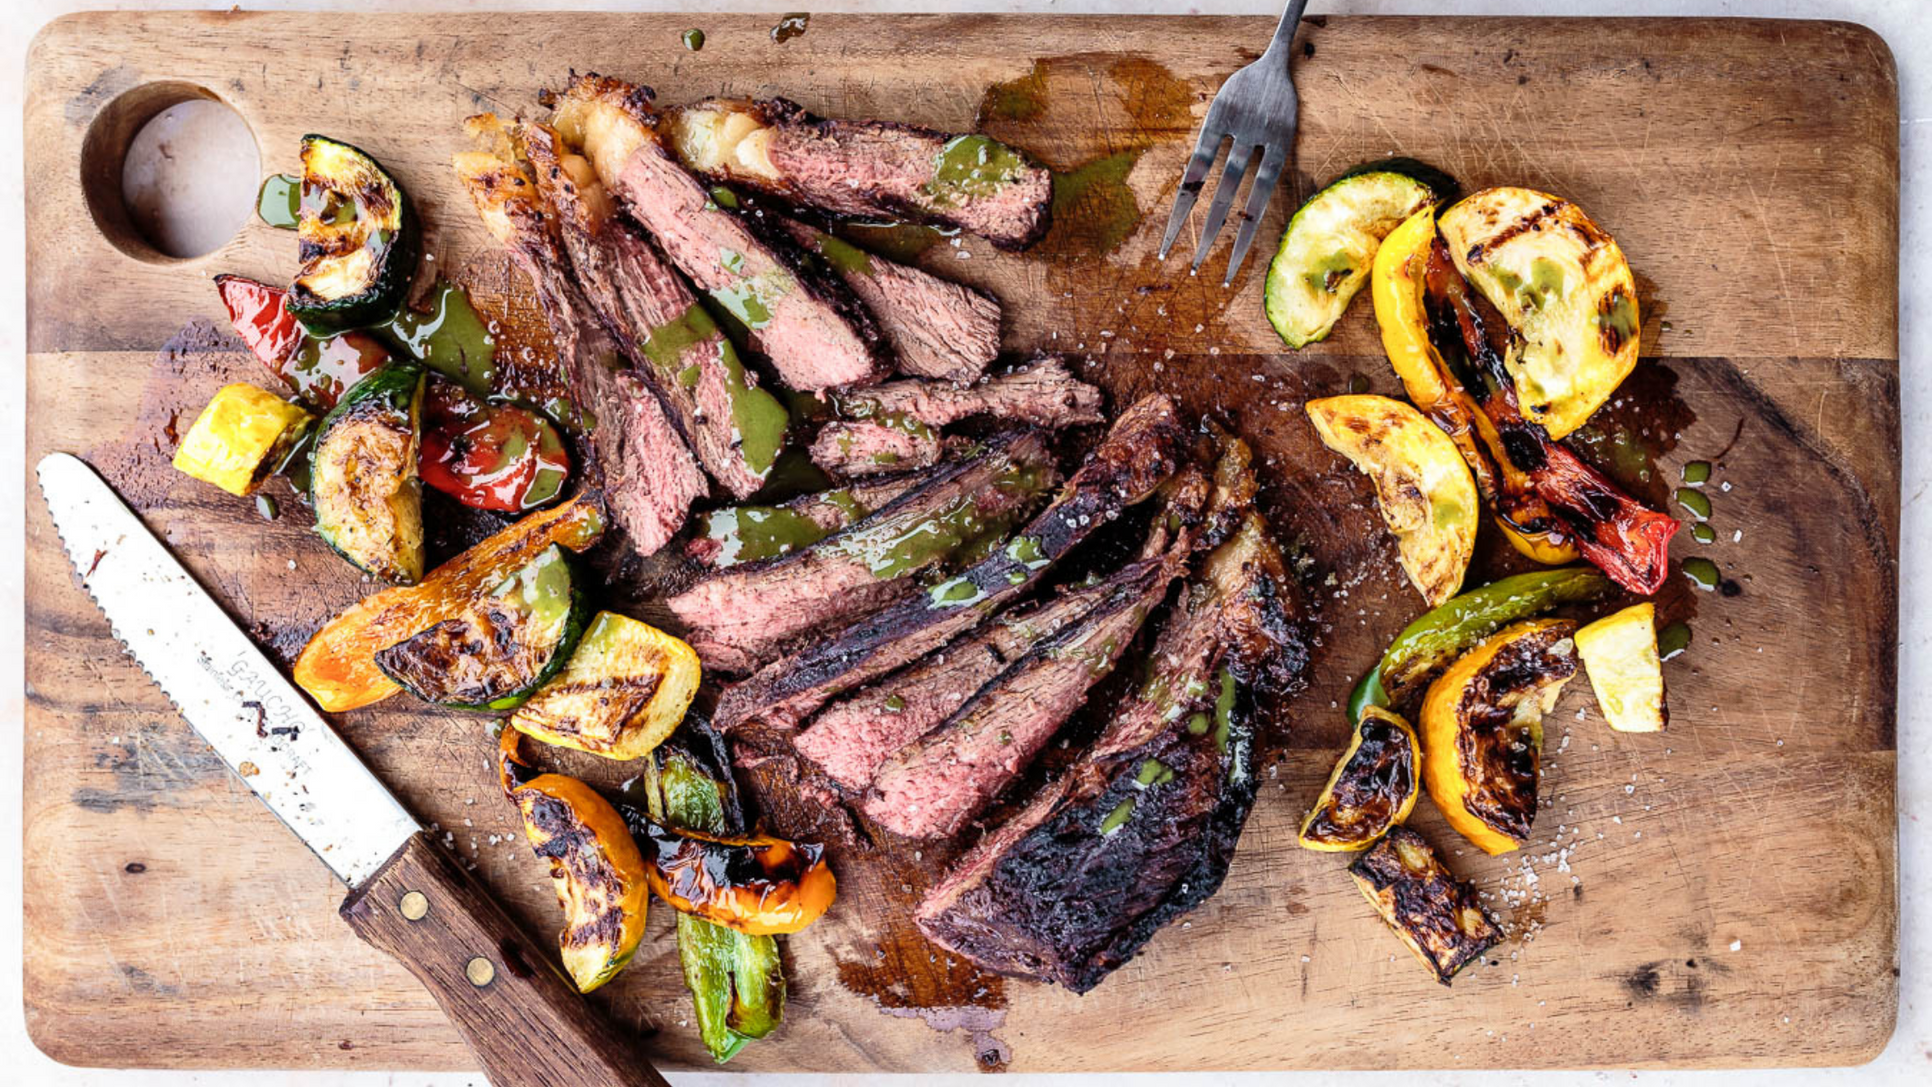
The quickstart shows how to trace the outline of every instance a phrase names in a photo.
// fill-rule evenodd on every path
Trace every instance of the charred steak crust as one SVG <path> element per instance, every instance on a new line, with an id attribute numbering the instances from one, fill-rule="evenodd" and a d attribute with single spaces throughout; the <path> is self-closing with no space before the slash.
<path id="1" fill-rule="evenodd" d="M 1255 793 L 1252 711 L 1256 695 L 1295 681 L 1306 661 L 1306 647 L 1292 613 L 1293 587 L 1258 517 L 1249 513 L 1233 536 L 1210 554 L 1201 573 L 1163 627 L 1153 652 L 1154 674 L 1142 689 L 1129 697 L 1093 747 L 1065 774 L 968 854 L 920 907 L 916 921 L 929 938 L 996 971 L 1045 978 L 1084 993 L 1136 953 L 1156 931 L 1212 895 L 1222 881 Z"/>
<path id="2" fill-rule="evenodd" d="M 979 414 L 1051 428 L 1062 428 L 1103 422 L 1104 394 L 1096 387 L 1074 377 L 1061 355 L 1042 355 L 1027 363 L 967 385 L 915 378 L 894 380 L 839 397 L 841 408 L 849 414 L 894 415 L 909 417 L 931 427 L 942 427 Z"/>
<path id="3" fill-rule="evenodd" d="M 717 723 L 728 731 L 755 717 L 774 728 L 790 728 L 836 695 L 896 669 L 942 645 L 1029 590 L 1050 567 L 1097 528 L 1147 496 L 1176 471 L 1188 445 L 1188 433 L 1172 400 L 1161 393 L 1144 398 L 1122 414 L 1085 464 L 1062 489 L 1056 500 L 1020 533 L 1036 543 L 1018 558 L 1006 547 L 925 596 L 913 598 L 857 620 L 836 635 L 772 663 L 725 691 L 718 704 Z"/>

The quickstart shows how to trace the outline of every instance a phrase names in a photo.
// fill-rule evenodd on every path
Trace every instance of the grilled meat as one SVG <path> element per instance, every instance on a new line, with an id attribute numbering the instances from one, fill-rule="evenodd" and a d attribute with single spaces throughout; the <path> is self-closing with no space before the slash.
<path id="1" fill-rule="evenodd" d="M 576 405 L 596 419 L 588 436 L 611 514 L 638 553 L 652 555 L 681 528 L 691 504 L 706 494 L 708 486 L 697 460 L 654 390 L 633 371 L 608 363 L 623 356 L 573 278 L 569 259 L 550 221 L 542 213 L 535 181 L 509 134 L 491 114 L 469 120 L 471 133 L 490 142 L 491 150 L 457 154 L 454 169 L 488 228 L 533 283 Z"/>
<path id="2" fill-rule="evenodd" d="M 837 397 L 842 411 L 854 417 L 910 418 L 931 427 L 942 427 L 969 417 L 984 415 L 1053 429 L 1103 422 L 1103 394 L 1098 388 L 1074 377 L 1061 356 L 1044 354 L 1029 363 L 969 385 L 917 379 L 896 380 Z"/>
<path id="3" fill-rule="evenodd" d="M 941 460 L 945 445 L 934 430 L 920 421 L 902 416 L 881 416 L 875 418 L 831 421 L 822 426 L 809 448 L 809 454 L 814 464 L 835 478 L 850 479 L 931 466 Z"/>
<path id="4" fill-rule="evenodd" d="M 913 664 L 826 707 L 794 740 L 795 748 L 849 794 L 863 790 L 887 760 L 952 717 L 971 697 L 1036 646 L 1094 612 L 1102 603 L 1148 578 L 1177 532 L 1186 531 L 1199 519 L 1202 481 L 1192 472 L 1184 480 L 1178 476 L 1166 508 L 1174 517 L 1156 517 L 1138 561 L 1099 581 L 1067 589 L 1051 599 L 1029 603 L 1002 614 Z"/>
<path id="5" fill-rule="evenodd" d="M 742 184 L 837 216 L 900 219 L 965 230 L 983 236 L 1002 249 L 1022 249 L 1043 237 L 1049 225 L 1052 194 L 1050 171 L 1021 152 L 982 135 L 950 135 L 915 126 L 887 122 L 834 120 L 817 117 L 790 100 L 776 98 L 749 101 L 711 99 L 674 111 L 668 123 L 670 138 L 686 165 L 714 180 Z"/>
<path id="6" fill-rule="evenodd" d="M 673 263 L 745 327 L 750 343 L 770 360 L 788 386 L 803 391 L 868 384 L 883 377 L 887 368 L 884 340 L 870 314 L 838 277 L 816 267 L 801 247 L 774 224 L 725 206 L 658 141 L 649 90 L 606 77 L 578 74 L 557 102 L 552 125 L 583 152 L 608 190 L 653 237 Z"/>
<path id="7" fill-rule="evenodd" d="M 1118 708 L 1105 732 L 1078 762 L 970 852 L 919 908 L 916 922 L 933 941 L 1002 973 L 1041 977 L 1085 993 L 1133 955 L 1160 929 L 1218 890 L 1255 794 L 1251 700 L 1257 692 L 1290 684 L 1305 664 L 1305 649 L 1290 616 L 1292 586 L 1258 516 L 1247 512 L 1229 539 L 1213 550 L 1164 624 L 1153 651 L 1151 677 Z"/>
<path id="8" fill-rule="evenodd" d="M 1012 431 L 993 437 L 978 458 L 957 460 L 871 516 L 828 538 L 783 556 L 717 571 L 667 601 L 707 668 L 745 673 L 779 654 L 790 642 L 834 628 L 858 614 L 882 608 L 917 591 L 912 575 L 939 564 L 978 541 L 995 540 L 1056 482 L 1044 436 L 1034 431 Z"/>
<path id="9" fill-rule="evenodd" d="M 978 378 L 999 352 L 1001 307 L 996 300 L 969 287 L 938 278 L 922 270 L 885 259 L 798 220 L 779 217 L 777 224 L 805 250 L 818 255 L 871 311 L 896 357 L 900 373 L 965 383 Z"/>
<path id="10" fill-rule="evenodd" d="M 685 282 L 640 232 L 623 220 L 587 160 L 566 150 L 552 128 L 534 124 L 521 127 L 521 137 L 542 199 L 553 216 L 583 292 L 643 380 L 650 384 L 709 474 L 734 496 L 745 497 L 760 488 L 782 445 L 787 419 L 783 406 L 761 389 Z"/>
<path id="11" fill-rule="evenodd" d="M 1187 446 L 1187 431 L 1171 399 L 1158 393 L 1136 403 L 1120 416 L 1084 466 L 1070 479 L 1053 503 L 1004 548 L 923 596 L 913 597 L 857 621 L 835 635 L 770 664 L 724 693 L 718 706 L 717 722 L 727 730 L 755 717 L 775 728 L 791 728 L 834 696 L 886 674 L 938 648 L 1010 602 L 1021 598 L 1053 564 L 1123 509 L 1148 497 L 1176 470 Z"/>
<path id="12" fill-rule="evenodd" d="M 721 568 L 765 557 L 788 553 L 786 548 L 803 547 L 838 531 L 880 509 L 927 478 L 928 473 L 908 472 L 890 476 L 876 477 L 830 491 L 804 494 L 776 506 L 734 506 L 713 510 L 704 520 L 699 534 L 685 544 L 686 555 L 702 568 Z"/>

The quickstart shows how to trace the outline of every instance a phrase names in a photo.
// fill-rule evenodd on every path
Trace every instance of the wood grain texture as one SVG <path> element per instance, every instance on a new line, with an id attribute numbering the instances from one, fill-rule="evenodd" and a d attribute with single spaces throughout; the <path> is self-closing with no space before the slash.
<path id="1" fill-rule="evenodd" d="M 1551 717 L 1544 808 L 1531 849 L 1493 860 L 1458 842 L 1425 803 L 1414 821 L 1509 926 L 1511 941 L 1442 990 L 1362 905 L 1338 858 L 1294 849 L 1294 827 L 1347 734 L 1337 703 L 1388 637 L 1421 609 L 1376 518 L 1369 483 L 1320 447 L 1299 405 L 1365 377 L 1376 392 L 1397 392 L 1363 302 L 1325 343 L 1285 356 L 1261 315 L 1262 253 L 1222 292 L 1217 255 L 1197 279 L 1152 260 L 1159 227 L 1211 91 L 1268 40 L 1268 19 L 815 16 L 805 36 L 774 46 L 766 18 L 677 15 L 367 16 L 350 42 L 328 16 L 120 12 L 57 21 L 34 44 L 26 114 L 29 285 L 28 464 L 51 448 L 85 454 L 282 660 L 329 614 L 370 589 L 291 516 L 275 521 L 167 469 L 173 432 L 224 380 L 257 379 L 255 364 L 202 323 L 155 357 L 187 320 L 219 321 L 214 271 L 286 278 L 293 243 L 258 223 L 206 258 L 166 264 L 132 260 L 103 240 L 78 193 L 83 134 L 119 95 L 161 79 L 201 86 L 239 109 L 263 145 L 265 169 L 287 168 L 301 133 L 320 127 L 377 154 L 418 198 L 438 265 L 518 299 L 446 169 L 461 117 L 480 108 L 536 114 L 535 94 L 575 66 L 642 80 L 672 102 L 713 94 L 783 93 L 819 110 L 971 129 L 977 120 L 1063 172 L 1059 226 L 1034 252 L 1007 256 L 971 240 L 926 251 L 918 263 L 1004 299 L 1008 350 L 1074 350 L 1117 399 L 1160 387 L 1237 428 L 1261 453 L 1268 516 L 1304 556 L 1323 628 L 1311 688 L 1270 721 L 1263 790 L 1223 891 L 1087 997 L 975 973 L 909 936 L 910 907 L 956 847 L 836 849 L 842 900 L 824 921 L 786 943 L 792 997 L 784 1029 L 740 1054 L 731 1069 L 844 1071 L 1841 1064 L 1870 1059 L 1888 1039 L 1896 1009 L 1895 690 L 1898 519 L 1897 92 L 1891 58 L 1875 35 L 1843 24 L 1741 21 L 1334 18 L 1304 26 L 1296 72 L 1304 108 L 1292 184 L 1260 229 L 1269 241 L 1316 182 L 1362 159 L 1398 151 L 1434 162 L 1473 186 L 1524 183 L 1576 199 L 1622 243 L 1644 295 L 1644 362 L 1596 429 L 1628 435 L 1635 458 L 1594 454 L 1648 500 L 1665 501 L 1684 461 L 1714 458 L 1715 545 L 1679 538 L 1674 555 L 1715 558 L 1737 595 L 1692 592 L 1675 576 L 1659 607 L 1694 627 L 1695 646 L 1667 666 L 1674 721 L 1663 737 L 1611 734 L 1577 682 Z M 104 1065 L 464 1067 L 469 1054 L 422 987 L 333 918 L 341 890 L 241 788 L 122 656 L 66 569 L 42 507 L 27 509 L 26 994 L 33 1037 L 60 1060 Z M 398 701 L 338 719 L 345 736 L 534 933 L 558 925 L 548 881 L 490 779 L 479 720 Z M 705 1067 L 662 910 L 632 967 L 592 998 L 641 1031 L 662 1066 Z M 614 786 L 629 769 L 562 756 L 558 766 Z M 1476 577 L 1515 568 L 1486 533 Z M 691 24 L 709 35 L 695 55 L 677 42 Z"/>
<path id="2" fill-rule="evenodd" d="M 490 892 L 426 831 L 412 837 L 379 871 L 351 893 L 340 909 L 341 916 L 364 941 L 401 962 L 431 993 L 468 1044 L 494 1087 L 553 1087 L 560 1084 L 607 1084 L 613 1087 L 669 1087 L 643 1055 L 633 1034 L 595 1011 L 555 965 L 552 952 L 533 943 L 490 897 Z"/>

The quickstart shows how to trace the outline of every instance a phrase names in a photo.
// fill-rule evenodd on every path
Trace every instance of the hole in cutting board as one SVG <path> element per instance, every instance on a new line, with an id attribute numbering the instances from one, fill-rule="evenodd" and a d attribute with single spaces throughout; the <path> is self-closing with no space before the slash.
<path id="1" fill-rule="evenodd" d="M 255 137 L 242 117 L 212 92 L 190 83 L 162 82 L 135 87 L 110 102 L 93 121 L 82 144 L 81 169 L 84 194 L 98 229 L 123 253 L 148 262 L 167 262 L 200 256 L 220 248 L 242 228 L 253 210 L 260 173 L 260 153 Z"/>

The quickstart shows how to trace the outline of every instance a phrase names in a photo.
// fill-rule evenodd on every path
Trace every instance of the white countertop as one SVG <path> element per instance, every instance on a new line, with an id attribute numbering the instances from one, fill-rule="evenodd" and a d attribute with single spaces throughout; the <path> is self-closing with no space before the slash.
<path id="1" fill-rule="evenodd" d="M 1404 0 L 1313 0 L 1311 14 L 1695 15 L 1830 18 L 1863 23 L 1883 33 L 1899 63 L 1901 100 L 1901 350 L 1904 423 L 1899 736 L 1902 985 L 1898 1031 L 1882 1057 L 1863 1068 L 1822 1071 L 1497 1073 L 1462 1072 L 1429 1078 L 1438 1084 L 1503 1087 L 1534 1082 L 1541 1087 L 1623 1082 L 1641 1085 L 1922 1084 L 1932 1080 L 1932 850 L 1932 703 L 1917 681 L 1932 678 L 1932 580 L 1918 563 L 1932 536 L 1932 503 L 1920 503 L 1932 479 L 1932 372 L 1910 364 L 1932 358 L 1932 295 L 1913 288 L 1932 279 L 1932 6 L 1925 0 Z M 0 941 L 0 1079 L 38 1087 L 256 1087 L 267 1082 L 302 1087 L 452 1087 L 483 1084 L 481 1075 L 408 1073 L 114 1072 L 66 1069 L 40 1054 L 27 1038 L 21 1007 L 21 781 L 17 765 L 0 777 L 0 922 L 15 937 Z M 0 434 L 12 468 L 0 472 L 0 509 L 23 508 L 24 310 L 21 149 L 23 66 L 29 39 L 44 22 L 70 11 L 101 8 L 230 7 L 229 3 L 165 3 L 11 0 L 0 38 L 0 146 L 17 157 L 0 175 L 0 344 Z M 1277 0 L 845 0 L 696 0 L 688 4 L 599 0 L 420 0 L 379 6 L 410 10 L 585 9 L 744 11 L 955 11 L 1276 13 Z M 1415 1073 L 1254 1073 L 1132 1077 L 1170 1087 L 1233 1083 L 1361 1087 L 1415 1083 Z M 0 541 L 0 660 L 19 661 L 23 627 L 21 533 L 17 523 Z M 724 1072 L 673 1074 L 675 1083 L 759 1086 L 778 1082 L 904 1084 L 910 1079 L 890 1076 L 739 1076 Z M 14 670 L 0 688 L 0 751 L 17 750 L 23 703 L 22 676 Z M 1123 1076 L 1009 1077 L 1059 1087 L 1112 1087 Z M 256 1 L 239 6 L 259 9 L 368 7 L 343 0 Z M 969 1075 L 918 1077 L 921 1083 L 973 1083 Z"/>

